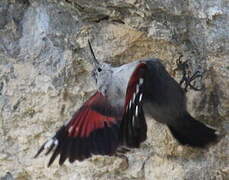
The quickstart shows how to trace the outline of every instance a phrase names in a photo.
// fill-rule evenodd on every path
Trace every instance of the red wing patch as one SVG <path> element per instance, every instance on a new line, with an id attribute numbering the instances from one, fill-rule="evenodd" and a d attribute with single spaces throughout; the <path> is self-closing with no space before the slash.
<path id="1" fill-rule="evenodd" d="M 133 97 L 135 92 L 139 93 L 138 89 L 142 84 L 143 86 L 144 80 L 144 74 L 146 73 L 147 69 L 147 67 L 145 63 L 142 63 L 138 65 L 131 76 L 129 81 L 128 84 L 126 94 L 125 107 L 127 107 Z"/>
<path id="2" fill-rule="evenodd" d="M 65 161 L 68 158 L 71 163 L 77 160 L 83 160 L 90 157 L 92 154 L 111 155 L 115 152 L 117 148 L 120 143 L 119 135 L 120 129 L 120 124 L 122 113 L 120 113 L 114 108 L 110 104 L 104 96 L 99 92 L 97 92 L 87 101 L 84 104 L 74 115 L 70 122 L 60 128 L 52 138 L 44 143 L 38 151 L 35 157 L 37 157 L 40 153 L 46 149 L 47 151 L 45 155 L 50 154 L 48 153 L 53 152 L 48 165 L 49 166 L 51 165 L 58 155 L 60 155 L 59 164 L 62 165 Z"/>
<path id="3" fill-rule="evenodd" d="M 97 129 L 102 128 L 106 125 L 108 127 L 115 123 L 116 123 L 116 117 L 111 117 L 104 115 L 97 111 L 96 110 L 96 106 L 99 106 L 101 110 L 102 109 L 107 109 L 107 111 L 111 111 L 111 107 L 104 96 L 99 92 L 98 92 L 90 98 L 79 110 L 79 111 L 75 113 L 72 119 L 67 125 L 68 132 L 68 136 L 75 137 L 87 137 L 91 134 L 90 133 Z"/>

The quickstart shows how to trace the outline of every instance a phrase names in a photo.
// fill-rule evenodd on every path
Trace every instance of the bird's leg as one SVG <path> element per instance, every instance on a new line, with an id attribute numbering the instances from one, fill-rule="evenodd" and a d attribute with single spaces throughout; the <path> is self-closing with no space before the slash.
<path id="1" fill-rule="evenodd" d="M 179 83 L 180 85 L 181 87 L 182 85 L 182 84 L 186 82 L 187 80 L 186 71 L 183 71 L 183 75 L 182 78 Z"/>
<path id="2" fill-rule="evenodd" d="M 186 85 L 184 85 L 185 87 L 183 88 L 186 93 L 187 91 L 187 83 L 186 83 L 188 80 L 187 73 L 188 65 L 187 61 L 182 62 L 181 59 L 183 56 L 184 55 L 180 55 L 178 59 L 176 61 L 177 68 L 174 69 L 174 73 L 176 71 L 181 71 L 182 73 L 182 77 L 179 83 L 182 88 L 183 83 Z"/>
<path id="3" fill-rule="evenodd" d="M 193 81 L 198 78 L 200 77 L 201 78 L 203 74 L 202 72 L 201 74 L 201 72 L 197 70 L 191 77 L 190 76 L 187 82 L 187 86 L 191 87 L 189 88 L 195 90 L 195 91 L 199 91 L 203 89 L 202 88 L 198 88 L 191 84 L 192 82 Z"/>
<path id="4" fill-rule="evenodd" d="M 190 71 L 189 70 L 188 74 L 184 79 L 185 83 L 184 81 L 185 87 L 183 88 L 186 93 L 188 88 L 189 88 L 193 90 L 198 91 L 202 90 L 202 88 L 198 88 L 193 85 L 192 82 L 196 79 L 203 76 L 202 75 L 199 71 L 196 71 L 192 76 Z"/>
<path id="5" fill-rule="evenodd" d="M 185 65 L 186 67 L 187 63 L 186 61 L 184 62 L 181 61 L 181 59 L 183 56 L 184 55 L 180 55 L 178 59 L 176 61 L 177 68 L 174 69 L 174 73 L 176 71 L 183 71 Z"/>
<path id="6" fill-rule="evenodd" d="M 173 70 L 176 71 L 182 71 L 182 78 L 179 83 L 182 88 L 183 83 L 184 85 L 183 91 L 184 90 L 186 93 L 188 88 L 189 88 L 193 90 L 198 91 L 202 90 L 202 88 L 198 88 L 196 87 L 192 84 L 191 83 L 196 79 L 203 76 L 202 75 L 198 69 L 192 76 L 190 71 L 188 72 L 187 72 L 189 67 L 187 61 L 187 60 L 183 62 L 182 63 L 181 59 L 183 56 L 184 55 L 180 55 L 178 59 L 176 60 L 177 68 Z"/>
<path id="7" fill-rule="evenodd" d="M 203 77 L 202 76 L 201 72 L 197 70 L 190 78 L 190 82 L 194 80 L 199 77 Z"/>

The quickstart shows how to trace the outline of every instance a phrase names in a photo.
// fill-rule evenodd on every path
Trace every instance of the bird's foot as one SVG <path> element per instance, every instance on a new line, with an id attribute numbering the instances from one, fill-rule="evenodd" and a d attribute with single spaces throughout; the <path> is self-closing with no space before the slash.
<path id="1" fill-rule="evenodd" d="M 190 71 L 189 70 L 188 60 L 184 61 L 181 61 L 181 59 L 183 56 L 184 55 L 180 55 L 178 59 L 176 61 L 177 68 L 173 70 L 176 71 L 181 71 L 182 73 L 182 77 L 179 83 L 183 90 L 186 92 L 188 91 L 188 88 L 196 91 L 200 91 L 204 88 L 199 88 L 195 86 L 195 80 L 198 78 L 202 78 L 202 77 L 204 73 L 205 72 L 201 73 L 198 69 L 192 76 Z"/>

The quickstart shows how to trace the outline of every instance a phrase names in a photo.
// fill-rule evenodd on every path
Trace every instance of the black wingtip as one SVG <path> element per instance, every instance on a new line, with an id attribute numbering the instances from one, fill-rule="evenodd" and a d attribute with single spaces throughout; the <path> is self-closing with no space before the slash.
<path id="1" fill-rule="evenodd" d="M 50 167 L 60 152 L 60 148 L 58 147 L 57 147 L 52 155 L 50 159 L 47 167 Z"/>
<path id="2" fill-rule="evenodd" d="M 35 158 L 33 159 L 37 158 L 44 149 L 44 147 L 47 141 L 40 147 L 40 148 L 37 152 L 33 158 Z"/>

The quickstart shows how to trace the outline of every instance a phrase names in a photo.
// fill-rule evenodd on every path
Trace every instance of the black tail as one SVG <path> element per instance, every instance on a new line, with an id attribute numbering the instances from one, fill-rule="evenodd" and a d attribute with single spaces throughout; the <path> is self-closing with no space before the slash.
<path id="1" fill-rule="evenodd" d="M 217 137 L 217 136 L 214 129 L 208 127 L 202 123 L 194 119 L 189 113 L 185 113 L 182 117 L 177 120 L 177 124 L 175 125 L 168 125 L 169 128 L 172 134 L 181 144 L 185 145 L 189 145 L 195 147 L 203 147 L 212 142 L 216 141 Z"/>

